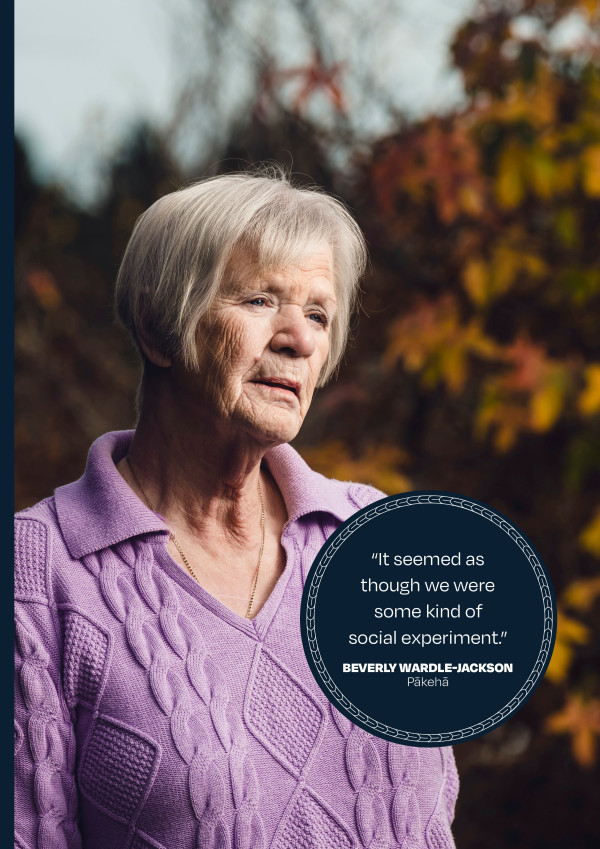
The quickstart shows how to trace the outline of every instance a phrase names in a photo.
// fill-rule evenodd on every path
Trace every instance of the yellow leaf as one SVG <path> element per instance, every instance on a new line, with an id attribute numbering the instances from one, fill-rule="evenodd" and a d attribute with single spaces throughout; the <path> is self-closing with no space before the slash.
<path id="1" fill-rule="evenodd" d="M 587 385 L 580 395 L 578 401 L 578 406 L 581 413 L 586 416 L 593 415 L 600 411 L 600 364 L 591 364 L 586 367 L 585 374 Z"/>
<path id="2" fill-rule="evenodd" d="M 578 173 L 578 162 L 573 158 L 560 161 L 556 164 L 555 182 L 557 191 L 561 193 L 570 194 L 574 189 Z"/>
<path id="3" fill-rule="evenodd" d="M 600 558 L 600 508 L 598 508 L 589 524 L 583 530 L 579 537 L 580 544 L 587 550 L 594 555 Z"/>
<path id="4" fill-rule="evenodd" d="M 517 252 L 500 244 L 494 251 L 492 268 L 494 288 L 494 294 L 503 294 L 510 288 L 515 280 L 520 264 L 520 258 Z"/>
<path id="5" fill-rule="evenodd" d="M 589 628 L 577 620 L 567 616 L 558 608 L 557 615 L 557 638 L 564 642 L 584 644 L 588 642 L 590 634 Z"/>
<path id="6" fill-rule="evenodd" d="M 483 212 L 485 207 L 482 192 L 477 190 L 475 186 L 469 182 L 465 182 L 460 188 L 458 193 L 459 201 L 462 210 L 469 215 L 473 217 L 479 217 Z"/>
<path id="7" fill-rule="evenodd" d="M 597 18 L 599 13 L 598 4 L 597 0 L 580 0 L 581 5 L 584 10 L 588 13 L 590 19 Z"/>
<path id="8" fill-rule="evenodd" d="M 535 191 L 538 196 L 544 199 L 549 199 L 554 194 L 556 167 L 553 159 L 546 155 L 535 151 L 529 158 L 529 163 L 530 167 L 528 172 L 529 180 Z"/>
<path id="9" fill-rule="evenodd" d="M 465 383 L 466 377 L 466 368 L 465 349 L 456 347 L 449 348 L 441 360 L 443 372 L 447 385 L 451 393 L 456 395 L 461 391 Z"/>
<path id="10" fill-rule="evenodd" d="M 501 423 L 498 427 L 494 439 L 494 446 L 499 453 L 507 453 L 515 444 L 518 431 L 517 430 L 512 423 Z"/>
<path id="11" fill-rule="evenodd" d="M 496 194 L 500 206 L 505 209 L 513 209 L 520 205 L 525 195 L 525 188 L 521 172 L 521 166 L 519 153 L 514 144 L 508 144 L 501 154 L 496 184 Z"/>
<path id="12" fill-rule="evenodd" d="M 560 241 L 566 248 L 572 248 L 578 246 L 580 242 L 580 225 L 577 211 L 572 207 L 563 207 L 556 211 L 554 219 L 554 230 Z"/>
<path id="13" fill-rule="evenodd" d="M 565 605 L 585 613 L 591 610 L 596 598 L 600 595 L 600 576 L 596 576 L 591 578 L 584 578 L 573 581 L 567 587 L 562 596 L 562 600 Z"/>
<path id="14" fill-rule="evenodd" d="M 500 453 L 505 453 L 511 449 L 515 443 L 519 432 L 529 427 L 529 413 L 527 409 L 504 395 L 500 388 L 498 379 L 493 377 L 486 380 L 474 423 L 474 434 L 478 439 L 482 439 L 491 427 L 495 425 L 495 431 L 493 437 L 494 448 Z"/>
<path id="15" fill-rule="evenodd" d="M 544 260 L 538 255 L 530 253 L 525 253 L 521 255 L 521 262 L 522 266 L 532 278 L 539 278 L 544 276 L 548 271 L 548 267 Z"/>
<path id="16" fill-rule="evenodd" d="M 480 259 L 471 259 L 467 263 L 463 270 L 462 277 L 464 287 L 474 303 L 478 305 L 484 305 L 488 299 L 488 289 L 489 277 L 487 267 L 484 261 Z"/>
<path id="17" fill-rule="evenodd" d="M 551 660 L 546 672 L 546 677 L 552 682 L 557 684 L 563 682 L 567 677 L 574 653 L 572 648 L 567 643 L 556 641 Z"/>
<path id="18" fill-rule="evenodd" d="M 556 114 L 557 98 L 559 93 L 553 72 L 542 65 L 538 65 L 536 84 L 526 83 L 520 81 L 509 85 L 503 98 L 492 102 L 486 112 L 487 119 L 499 121 L 506 124 L 515 124 L 526 122 L 533 127 L 539 129 L 544 129 L 556 123 Z"/>
<path id="19" fill-rule="evenodd" d="M 600 197 L 600 144 L 587 147 L 582 156 L 582 178 L 583 188 L 586 194 L 591 197 Z"/>
<path id="20" fill-rule="evenodd" d="M 543 432 L 549 430 L 554 424 L 558 418 L 562 409 L 564 393 L 563 387 L 556 381 L 549 382 L 533 394 L 530 403 L 531 423 L 532 429 L 538 432 Z"/>

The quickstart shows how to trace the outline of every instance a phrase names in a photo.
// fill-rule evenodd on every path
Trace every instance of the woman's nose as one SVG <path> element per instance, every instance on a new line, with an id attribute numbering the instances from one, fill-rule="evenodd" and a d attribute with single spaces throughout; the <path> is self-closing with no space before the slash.
<path id="1" fill-rule="evenodd" d="M 288 305 L 280 311 L 275 320 L 275 331 L 271 341 L 271 348 L 278 353 L 287 353 L 295 357 L 309 357 L 315 349 L 314 331 L 309 324 L 309 320 L 301 307 Z"/>

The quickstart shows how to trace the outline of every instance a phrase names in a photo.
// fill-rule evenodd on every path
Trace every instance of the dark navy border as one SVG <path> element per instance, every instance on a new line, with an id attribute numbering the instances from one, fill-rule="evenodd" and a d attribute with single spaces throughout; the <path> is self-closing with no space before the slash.
<path id="1" fill-rule="evenodd" d="M 0 138 L 0 155 L 3 161 L 0 192 L 5 208 L 1 232 L 2 236 L 1 251 L 4 257 L 3 278 L 6 282 L 3 299 L 2 361 L 5 369 L 5 379 L 3 383 L 3 405 L 6 428 L 4 475 L 3 539 L 6 543 L 6 562 L 11 563 L 14 557 L 13 534 L 14 492 L 14 213 L 14 6 L 10 1 L 2 5 L 2 15 L 0 63 L 3 92 L 3 110 L 2 131 Z M 14 638 L 13 611 L 13 568 L 6 570 L 6 582 L 2 587 L 2 598 L 7 612 L 2 616 L 3 630 L 0 640 L 3 647 L 2 661 L 6 663 L 6 676 L 13 675 L 14 660 L 12 650 Z M 6 699 L 2 713 L 2 724 L 6 733 L 5 765 L 8 781 L 14 780 L 14 733 L 9 737 L 10 728 L 14 726 L 14 708 L 12 699 Z M 1 810 L 3 826 L 0 830 L 1 844 L 12 847 L 14 839 L 14 808 L 11 794 L 5 793 Z"/>

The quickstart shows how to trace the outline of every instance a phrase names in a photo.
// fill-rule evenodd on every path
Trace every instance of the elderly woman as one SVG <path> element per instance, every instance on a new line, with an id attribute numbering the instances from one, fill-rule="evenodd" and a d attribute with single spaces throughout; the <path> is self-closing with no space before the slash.
<path id="1" fill-rule="evenodd" d="M 410 748 L 383 741 L 355 727 L 329 704 L 311 675 L 302 650 L 299 615 L 303 583 L 317 551 L 342 520 L 383 494 L 369 487 L 329 480 L 311 471 L 288 443 L 297 435 L 316 389 L 331 376 L 342 354 L 366 249 L 360 231 L 341 203 L 318 191 L 294 188 L 283 175 L 261 173 L 215 177 L 160 199 L 138 220 L 116 282 L 118 312 L 144 358 L 137 428 L 103 435 L 92 445 L 83 477 L 16 517 L 16 847 L 107 849 L 328 849 L 344 847 L 453 848 L 450 827 L 458 784 L 451 748 Z"/>

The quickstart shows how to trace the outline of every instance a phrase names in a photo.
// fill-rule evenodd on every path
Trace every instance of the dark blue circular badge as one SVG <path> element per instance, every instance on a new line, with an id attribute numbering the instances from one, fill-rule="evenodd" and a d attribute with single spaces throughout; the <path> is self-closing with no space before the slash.
<path id="1" fill-rule="evenodd" d="M 359 511 L 337 529 L 320 551 L 309 573 L 302 598 L 301 627 L 305 653 L 315 679 L 332 704 L 355 724 L 386 740 L 418 746 L 448 745 L 478 737 L 503 723 L 524 704 L 540 681 L 551 657 L 556 631 L 556 603 L 549 577 L 533 545 L 508 519 L 483 503 L 450 492 L 419 491 L 385 498 Z"/>

